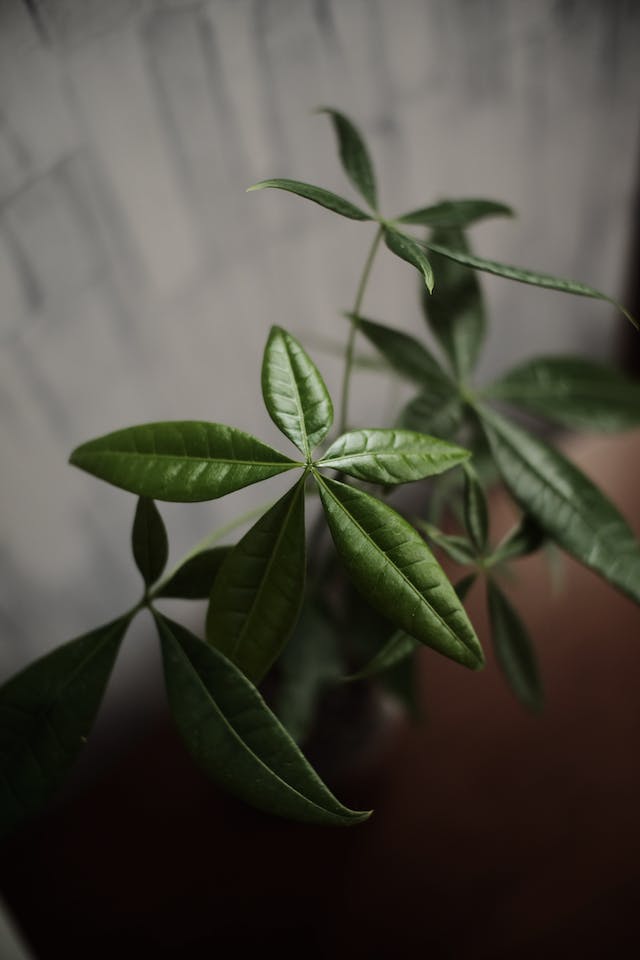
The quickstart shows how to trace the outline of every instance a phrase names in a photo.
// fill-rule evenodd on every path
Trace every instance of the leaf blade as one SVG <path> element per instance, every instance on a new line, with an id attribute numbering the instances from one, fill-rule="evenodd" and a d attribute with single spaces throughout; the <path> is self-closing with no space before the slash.
<path id="1" fill-rule="evenodd" d="M 220 546 L 202 550 L 187 558 L 171 575 L 153 595 L 158 598 L 201 599 L 208 599 L 221 566 L 232 548 L 228 546 Z"/>
<path id="2" fill-rule="evenodd" d="M 515 212 L 508 206 L 499 202 L 483 199 L 448 200 L 409 212 L 395 219 L 396 222 L 415 225 L 422 225 L 440 229 L 459 228 L 465 228 L 485 218 L 498 216 L 515 217 Z"/>
<path id="3" fill-rule="evenodd" d="M 248 188 L 247 193 L 268 188 L 280 189 L 294 194 L 311 201 L 329 210 L 349 219 L 360 221 L 371 221 L 372 217 L 347 200 L 329 190 L 299 181 L 283 178 L 260 181 Z"/>
<path id="4" fill-rule="evenodd" d="M 384 241 L 390 251 L 416 268 L 422 275 L 429 294 L 434 290 L 434 279 L 432 267 L 422 249 L 414 239 L 401 232 L 386 226 L 384 230 Z"/>
<path id="5" fill-rule="evenodd" d="M 147 588 L 158 580 L 165 568 L 168 557 L 168 542 L 166 530 L 161 516 L 153 500 L 145 497 L 139 497 L 137 502 L 132 531 L 132 550 L 137 567 Z"/>
<path id="6" fill-rule="evenodd" d="M 401 331 L 362 317 L 356 317 L 355 321 L 359 330 L 399 374 L 414 382 L 422 388 L 427 384 L 436 384 L 444 391 L 456 396 L 456 387 L 438 362 L 422 343 L 415 338 Z"/>
<path id="7" fill-rule="evenodd" d="M 320 107 L 317 112 L 327 114 L 331 119 L 338 142 L 340 158 L 344 170 L 353 185 L 374 210 L 377 208 L 377 189 L 374 171 L 368 150 L 362 136 L 351 120 L 339 111 L 326 107 Z"/>
<path id="8" fill-rule="evenodd" d="M 364 667 L 344 679 L 348 681 L 354 681 L 371 677 L 384 672 L 402 661 L 412 654 L 420 646 L 419 641 L 402 630 L 397 630 L 384 645 Z"/>
<path id="9" fill-rule="evenodd" d="M 503 592 L 493 580 L 487 580 L 487 598 L 493 643 L 497 661 L 512 691 L 518 700 L 533 711 L 538 712 L 543 706 L 543 691 L 534 649 L 527 630 L 518 614 Z"/>

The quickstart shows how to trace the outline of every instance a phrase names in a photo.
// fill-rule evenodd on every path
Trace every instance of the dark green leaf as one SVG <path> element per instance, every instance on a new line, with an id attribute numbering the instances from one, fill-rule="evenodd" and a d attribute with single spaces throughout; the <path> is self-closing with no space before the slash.
<path id="1" fill-rule="evenodd" d="M 463 602 L 476 580 L 477 576 L 474 572 L 467 575 L 455 584 L 454 588 L 457 595 L 461 602 Z"/>
<path id="2" fill-rule="evenodd" d="M 142 425 L 120 430 L 84 444 L 72 453 L 70 462 L 105 481 L 139 495 L 167 501 L 191 502 L 215 499 L 233 491 L 299 466 L 294 461 L 246 433 L 226 425 L 194 421 L 178 421 Z"/>
<path id="3" fill-rule="evenodd" d="M 488 605 L 493 642 L 497 660 L 514 694 L 523 704 L 536 711 L 541 709 L 543 700 L 542 688 L 535 653 L 525 626 L 510 602 L 494 581 L 488 581 L 487 586 Z"/>
<path id="4" fill-rule="evenodd" d="M 479 553 L 483 554 L 487 546 L 489 521 L 487 501 L 482 487 L 474 470 L 469 464 L 464 464 L 465 479 L 464 498 L 464 516 L 466 529 L 474 546 Z"/>
<path id="5" fill-rule="evenodd" d="M 376 675 L 385 671 L 412 654 L 419 645 L 417 640 L 402 630 L 398 630 L 391 636 L 387 642 L 366 665 L 360 670 L 345 679 L 350 680 L 357 680 Z"/>
<path id="6" fill-rule="evenodd" d="M 176 725 L 192 757 L 207 775 L 236 796 L 259 809 L 284 817 L 305 822 L 346 825 L 366 820 L 370 813 L 350 811 L 337 801 L 310 766 L 283 726 L 268 708 L 254 686 L 223 654 L 199 640 L 183 627 L 156 614 L 161 641 L 169 703 Z"/>
<path id="7" fill-rule="evenodd" d="M 89 735 L 122 639 L 130 619 L 128 615 L 69 642 L 36 661 L 7 682 L 0 691 L 0 836 L 7 834 L 24 819 L 40 810 L 63 781 Z"/>
<path id="8" fill-rule="evenodd" d="M 586 476 L 559 453 L 486 407 L 481 407 L 480 412 L 495 460 L 505 482 L 518 502 L 560 546 L 636 601 L 640 603 L 640 545 L 618 510 Z"/>
<path id="9" fill-rule="evenodd" d="M 448 392 L 442 392 L 437 388 L 431 388 L 417 396 L 406 405 L 399 417 L 399 426 L 407 429 L 449 439 L 455 435 L 462 421 L 463 413 L 463 408 L 458 396 L 451 397 Z"/>
<path id="10" fill-rule="evenodd" d="M 323 207 L 350 219 L 362 221 L 370 221 L 372 217 L 347 200 L 325 189 L 305 183 L 288 179 L 270 179 L 258 183 L 249 188 L 247 192 L 269 188 L 280 189 L 297 195 L 312 201 Z"/>
<path id="11" fill-rule="evenodd" d="M 640 384 L 626 378 L 616 369 L 579 357 L 552 356 L 533 359 L 510 371 L 489 387 L 487 393 L 492 398 L 505 401 L 571 427 L 592 430 L 612 431 L 628 429 L 640 425 Z"/>
<path id="12" fill-rule="evenodd" d="M 414 239 L 400 232 L 389 227 L 384 227 L 384 234 L 385 243 L 390 251 L 413 266 L 422 273 L 427 290 L 431 293 L 434 287 L 434 277 L 430 262 L 425 255 L 422 249 Z"/>
<path id="13" fill-rule="evenodd" d="M 425 521 L 419 520 L 418 525 L 436 546 L 440 547 L 448 556 L 456 562 L 463 565 L 474 563 L 476 558 L 476 552 L 471 542 L 466 538 L 461 536 L 445 534 L 432 524 Z"/>
<path id="14" fill-rule="evenodd" d="M 477 275 L 461 264 L 435 253 L 430 260 L 437 280 L 435 290 L 431 296 L 422 290 L 422 307 L 429 326 L 449 358 L 453 369 L 458 378 L 465 380 L 474 369 L 485 337 L 486 321 L 483 298 Z M 431 239 L 435 242 L 443 243 L 451 249 L 465 253 L 471 252 L 462 229 L 454 228 L 435 230 Z"/>
<path id="15" fill-rule="evenodd" d="M 492 564 L 503 562 L 530 554 L 538 550 L 545 543 L 546 535 L 543 529 L 536 520 L 528 514 L 524 514 L 521 519 L 496 548 L 491 557 Z"/>
<path id="16" fill-rule="evenodd" d="M 456 387 L 431 353 L 415 338 L 403 332 L 364 318 L 353 318 L 359 329 L 399 374 L 411 380 L 424 389 L 437 389 L 440 396 L 458 396 Z"/>
<path id="17" fill-rule="evenodd" d="M 154 595 L 159 598 L 208 599 L 219 570 L 232 548 L 228 546 L 221 546 L 203 550 L 187 559 L 168 579 Z"/>
<path id="18" fill-rule="evenodd" d="M 490 217 L 502 216 L 513 217 L 515 212 L 504 204 L 489 200 L 480 199 L 447 200 L 445 201 L 407 213 L 395 219 L 399 222 L 407 224 L 423 225 L 435 228 L 465 228 L 478 221 Z"/>
<path id="19" fill-rule="evenodd" d="M 483 662 L 482 650 L 471 625 L 452 587 L 424 541 L 408 522 L 384 503 L 353 487 L 316 475 L 323 505 L 335 545 L 354 583 L 372 605 L 396 625 L 423 643 L 471 668 L 479 668 Z"/>
<path id="20" fill-rule="evenodd" d="M 279 327 L 273 327 L 266 346 L 262 369 L 262 388 L 265 404 L 272 420 L 307 458 L 311 451 L 325 436 L 333 421 L 333 406 L 323 379 L 310 358 L 296 339 Z"/>
<path id="21" fill-rule="evenodd" d="M 132 550 L 136 564 L 147 587 L 155 583 L 164 570 L 168 556 L 168 543 L 166 530 L 162 519 L 153 500 L 146 497 L 140 497 L 137 503 L 132 532 Z"/>
<path id="22" fill-rule="evenodd" d="M 318 467 L 331 468 L 368 482 L 394 485 L 418 480 L 441 473 L 467 460 L 470 455 L 468 451 L 442 440 L 407 430 L 381 429 L 366 429 L 348 432 L 337 439 L 326 452 L 322 460 L 317 463 Z"/>
<path id="23" fill-rule="evenodd" d="M 423 244 L 429 251 L 440 254 L 466 266 L 512 280 L 545 288 L 601 300 L 611 303 L 638 329 L 638 323 L 624 307 L 614 299 L 591 287 L 576 281 L 535 272 L 515 266 L 503 264 L 498 262 L 481 258 L 449 248 L 440 244 L 429 241 Z"/>
<path id="24" fill-rule="evenodd" d="M 214 584 L 206 623 L 207 641 L 220 650 L 256 683 L 262 679 L 283 648 L 296 621 L 303 595 L 305 574 L 304 485 L 304 478 L 262 516 L 230 552 L 220 570 Z"/>
<path id="25" fill-rule="evenodd" d="M 332 109 L 324 107 L 317 111 L 330 115 L 337 138 L 341 162 L 346 173 L 353 185 L 375 210 L 377 205 L 377 193 L 373 166 L 362 136 L 353 124 L 344 114 Z"/>

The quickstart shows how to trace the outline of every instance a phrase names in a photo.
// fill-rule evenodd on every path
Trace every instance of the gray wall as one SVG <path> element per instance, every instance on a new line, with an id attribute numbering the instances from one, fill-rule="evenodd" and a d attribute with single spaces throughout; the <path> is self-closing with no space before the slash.
<path id="1" fill-rule="evenodd" d="M 136 598 L 138 586 L 127 548 L 134 499 L 66 466 L 67 454 L 79 442 L 124 425 L 163 418 L 200 418 L 232 423 L 270 440 L 277 436 L 261 406 L 258 375 L 262 346 L 271 323 L 286 325 L 309 345 L 335 392 L 340 378 L 339 360 L 319 347 L 321 337 L 345 337 L 339 310 L 349 306 L 372 228 L 347 222 L 283 193 L 245 194 L 245 187 L 261 177 L 292 175 L 347 193 L 326 119 L 310 113 L 316 104 L 334 104 L 356 118 L 370 141 L 378 169 L 384 207 L 392 213 L 445 196 L 486 195 L 511 202 L 521 218 L 477 227 L 475 248 L 490 256 L 584 279 L 616 296 L 623 293 L 636 163 L 640 7 L 629 0 L 584 3 L 519 0 L 222 0 L 165 3 L 148 0 L 1 0 L 0 7 L 0 398 L 2 505 L 0 603 L 0 672 L 7 674 L 38 653 L 110 617 Z M 486 284 L 496 321 L 482 370 L 485 376 L 527 352 L 570 348 L 608 357 L 613 351 L 618 322 L 609 307 L 498 281 Z M 364 307 L 372 315 L 409 330 L 421 329 L 411 268 L 382 256 Z M 176 556 L 218 523 L 272 495 L 277 483 L 266 492 L 250 489 L 223 502 L 165 509 Z M 380 392 L 364 374 L 357 380 L 354 418 L 382 422 L 396 394 L 390 384 Z"/>

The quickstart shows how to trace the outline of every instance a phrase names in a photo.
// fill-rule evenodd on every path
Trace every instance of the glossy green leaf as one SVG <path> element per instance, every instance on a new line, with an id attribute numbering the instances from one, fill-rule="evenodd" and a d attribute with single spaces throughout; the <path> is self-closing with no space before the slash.
<path id="1" fill-rule="evenodd" d="M 23 820 L 41 809 L 63 781 L 89 735 L 124 634 L 131 618 L 124 617 L 69 642 L 37 660 L 2 686 L 0 695 L 0 836 L 6 835 Z"/>
<path id="2" fill-rule="evenodd" d="M 70 462 L 105 481 L 139 495 L 166 501 L 191 502 L 215 499 L 233 491 L 299 466 L 289 458 L 250 435 L 230 426 L 196 421 L 178 421 L 140 425 L 117 431 L 82 445 L 71 454 Z"/>
<path id="3" fill-rule="evenodd" d="M 317 110 L 330 116 L 338 142 L 340 158 L 344 169 L 351 182 L 373 209 L 377 208 L 377 193 L 373 166 L 365 143 L 361 135 L 352 122 L 343 114 L 333 109 L 324 107 Z"/>
<path id="4" fill-rule="evenodd" d="M 437 388 L 432 388 L 415 396 L 403 409 L 398 419 L 398 425 L 403 428 L 443 438 L 449 438 L 454 437 L 462 421 L 463 415 L 463 407 L 458 396 L 451 397 L 448 391 L 442 392 Z"/>
<path id="5" fill-rule="evenodd" d="M 452 587 L 424 541 L 407 521 L 384 503 L 353 487 L 316 475 L 323 505 L 334 543 L 353 581 L 373 607 L 422 643 L 475 670 L 483 664 L 482 650 L 471 625 Z"/>
<path id="6" fill-rule="evenodd" d="M 348 810 L 333 796 L 308 763 L 280 722 L 268 708 L 257 690 L 238 668 L 216 649 L 199 640 L 183 627 L 156 614 L 156 619 L 161 640 L 169 704 L 178 729 L 192 757 L 208 776 L 237 797 L 264 811 L 298 821 L 339 825 L 354 824 L 366 820 L 370 813 Z"/>
<path id="7" fill-rule="evenodd" d="M 493 643 L 497 660 L 514 694 L 523 704 L 536 711 L 541 709 L 543 701 L 542 688 L 535 653 L 527 631 L 521 619 L 505 595 L 494 581 L 488 581 L 487 586 L 488 607 Z"/>
<path id="8" fill-rule="evenodd" d="M 207 640 L 230 659 L 256 684 L 262 679 L 283 648 L 297 619 L 304 590 L 305 568 L 304 479 L 298 484 L 271 507 L 243 537 L 228 555 L 217 576 L 212 592 L 206 623 Z"/>
<path id="9" fill-rule="evenodd" d="M 510 371 L 487 389 L 487 395 L 495 399 L 505 401 L 573 428 L 592 430 L 613 431 L 637 427 L 640 423 L 640 384 L 630 380 L 614 368 L 579 357 L 550 356 L 532 359 Z"/>
<path id="10" fill-rule="evenodd" d="M 482 555 L 487 547 L 489 522 L 487 501 L 482 487 L 475 471 L 469 464 L 464 464 L 465 481 L 463 502 L 465 526 L 472 542 L 478 552 Z"/>
<path id="11" fill-rule="evenodd" d="M 471 268 L 489 273 L 519 282 L 553 290 L 605 301 L 613 305 L 638 329 L 638 322 L 620 303 L 596 289 L 579 282 L 546 274 L 540 273 L 482 258 L 450 248 L 441 244 L 428 241 L 422 245 L 430 251 L 441 255 Z"/>
<path id="12" fill-rule="evenodd" d="M 132 531 L 132 549 L 135 561 L 146 585 L 149 586 L 157 581 L 164 569 L 168 558 L 168 542 L 166 530 L 163 521 L 153 500 L 146 497 L 140 497 L 137 503 Z"/>
<path id="13" fill-rule="evenodd" d="M 390 251 L 416 268 L 423 276 L 427 289 L 431 293 L 434 287 L 434 278 L 431 265 L 423 250 L 414 239 L 401 232 L 385 226 L 384 231 L 385 243 Z"/>
<path id="14" fill-rule="evenodd" d="M 361 221 L 370 221 L 372 217 L 350 202 L 328 190 L 309 184 L 289 179 L 271 179 L 262 181 L 248 188 L 248 192 L 269 188 L 281 189 L 312 201 L 329 210 L 350 219 Z"/>
<path id="15" fill-rule="evenodd" d="M 419 433 L 397 429 L 365 429 L 345 433 L 333 443 L 316 466 L 330 468 L 368 482 L 394 485 L 418 480 L 446 471 L 468 459 L 469 451 L 445 441 Z"/>
<path id="16" fill-rule="evenodd" d="M 422 290 L 422 305 L 427 323 L 450 360 L 454 373 L 464 381 L 475 368 L 486 334 L 486 319 L 483 298 L 477 273 L 452 260 L 435 253 L 431 257 L 432 267 L 437 280 L 436 287 L 431 296 Z M 460 252 L 470 253 L 469 245 L 462 230 L 455 228 L 441 228 L 432 234 L 432 239 Z"/>
<path id="17" fill-rule="evenodd" d="M 485 199 L 465 199 L 461 200 L 449 200 L 415 210 L 398 217 L 396 221 L 401 223 L 428 226 L 434 228 L 465 228 L 483 219 L 502 216 L 511 217 L 515 215 L 513 210 L 505 204 Z"/>
<path id="18" fill-rule="evenodd" d="M 418 520 L 417 524 L 437 547 L 441 548 L 451 559 L 462 565 L 474 563 L 476 558 L 476 551 L 472 543 L 465 537 L 457 535 L 445 534 L 432 524 L 426 521 Z"/>
<path id="19" fill-rule="evenodd" d="M 173 572 L 154 594 L 157 598 L 208 599 L 219 571 L 232 548 L 231 546 L 220 546 L 203 550 L 191 556 Z"/>
<path id="20" fill-rule="evenodd" d="M 391 636 L 387 642 L 363 668 L 345 679 L 352 681 L 366 678 L 382 673 L 412 654 L 419 645 L 417 640 L 402 630 L 398 630 Z"/>
<path id="21" fill-rule="evenodd" d="M 283 433 L 291 440 L 306 457 L 310 456 L 311 451 L 326 435 L 333 422 L 333 406 L 325 384 L 318 370 L 298 341 L 280 327 L 273 327 L 270 333 L 264 355 L 262 370 L 262 388 L 265 404 L 272 419 Z"/>
<path id="22" fill-rule="evenodd" d="M 586 476 L 557 451 L 487 408 L 481 407 L 480 412 L 496 463 L 506 484 L 517 501 L 560 546 L 636 601 L 640 603 L 640 545 L 618 510 Z"/>
<path id="23" fill-rule="evenodd" d="M 416 383 L 424 389 L 437 389 L 440 395 L 458 396 L 456 387 L 431 353 L 415 338 L 403 332 L 359 316 L 356 320 L 360 332 L 371 342 L 393 368 L 402 376 Z"/>
<path id="24" fill-rule="evenodd" d="M 538 550 L 545 543 L 546 535 L 543 529 L 536 520 L 528 514 L 523 514 L 520 520 L 495 549 L 490 559 L 492 564 L 500 563 L 525 556 Z"/>

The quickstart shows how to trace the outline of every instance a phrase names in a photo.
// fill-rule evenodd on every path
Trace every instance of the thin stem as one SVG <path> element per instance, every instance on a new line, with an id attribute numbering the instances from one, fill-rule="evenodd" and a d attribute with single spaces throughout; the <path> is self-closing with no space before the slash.
<path id="1" fill-rule="evenodd" d="M 348 420 L 348 410 L 350 383 L 354 360 L 355 339 L 358 327 L 358 318 L 375 255 L 382 236 L 383 227 L 379 226 L 366 259 L 358 287 L 350 319 L 351 325 L 345 355 L 345 365 L 342 384 L 341 403 L 341 414 L 339 426 L 339 434 L 343 433 L 346 429 Z"/>

